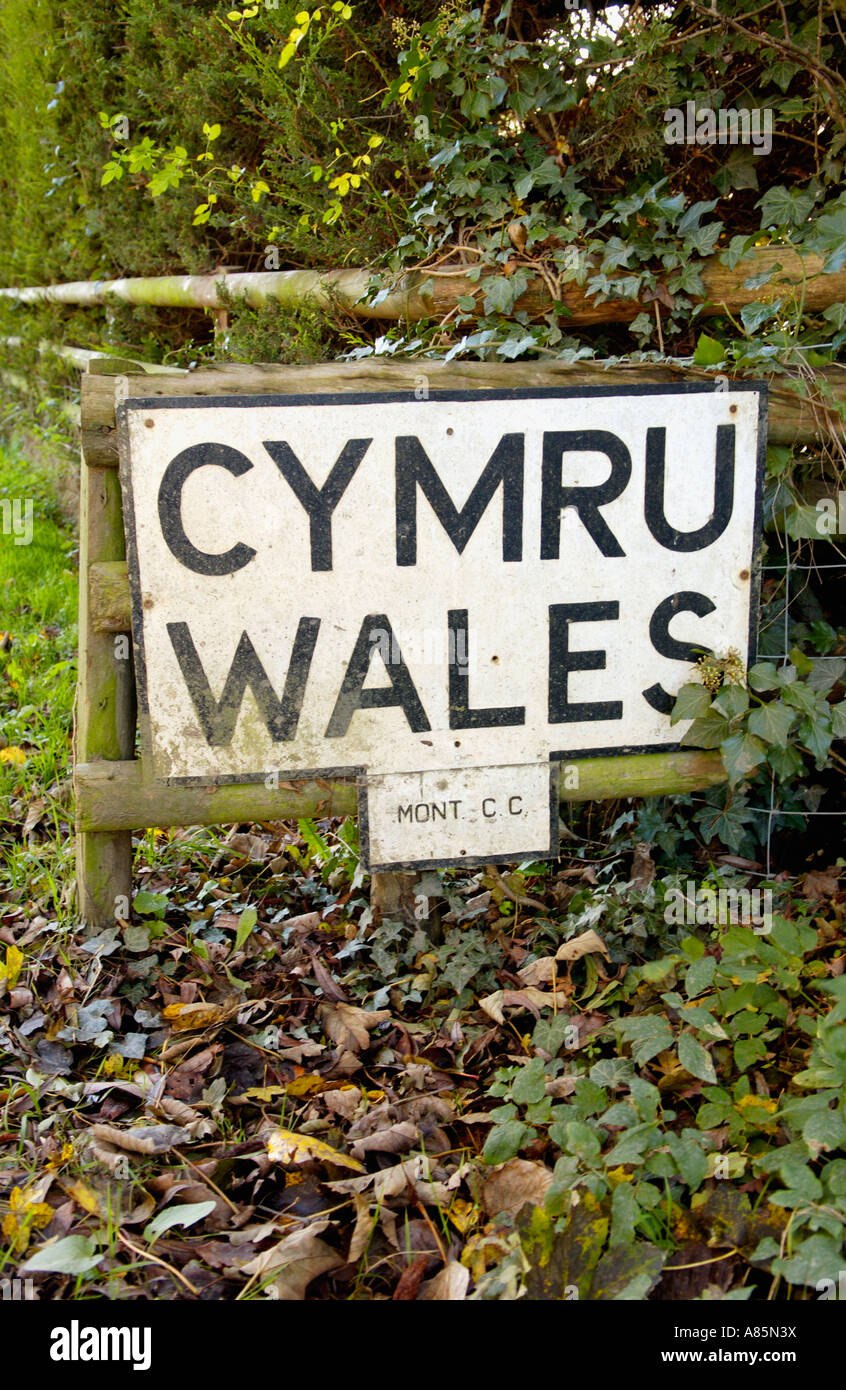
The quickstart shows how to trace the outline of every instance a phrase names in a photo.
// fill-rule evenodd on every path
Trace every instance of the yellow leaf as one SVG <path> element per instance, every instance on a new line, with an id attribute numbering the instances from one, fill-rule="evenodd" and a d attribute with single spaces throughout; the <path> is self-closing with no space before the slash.
<path id="1" fill-rule="evenodd" d="M 245 1100 L 254 1100 L 264 1104 L 280 1098 L 286 1094 L 287 1088 L 282 1085 L 272 1085 L 264 1087 L 250 1087 L 239 1096 L 232 1099 Z"/>
<path id="2" fill-rule="evenodd" d="M 12 746 L 0 749 L 0 762 L 22 765 L 27 761 L 27 755 L 21 748 Z"/>
<path id="3" fill-rule="evenodd" d="M 220 1020 L 224 1015 L 224 1010 L 216 1004 L 202 1003 L 177 1003 L 167 1006 L 163 1011 L 163 1017 L 172 1021 L 174 1030 L 185 1030 L 205 1027 Z"/>
<path id="4" fill-rule="evenodd" d="M 307 1096 L 328 1088 L 326 1081 L 319 1074 L 306 1074 L 294 1078 L 285 1088 L 288 1095 L 295 1097 Z M 333 1088 L 336 1083 L 328 1083 L 329 1088 Z"/>
<path id="5" fill-rule="evenodd" d="M 608 1171 L 606 1175 L 610 1183 L 615 1186 L 621 1183 L 628 1182 L 632 1182 L 634 1175 L 628 1172 L 622 1165 Z"/>
<path id="6" fill-rule="evenodd" d="M 302 11 L 295 15 L 295 24 L 299 26 L 308 25 L 310 21 L 310 16 L 308 12 Z"/>
<path id="7" fill-rule="evenodd" d="M 448 1211 L 449 1219 L 462 1235 L 464 1233 L 479 1221 L 479 1207 L 470 1202 L 457 1197 L 452 1203 Z"/>
<path id="8" fill-rule="evenodd" d="M 284 1129 L 278 1129 L 270 1135 L 267 1148 L 268 1156 L 274 1161 L 286 1164 L 302 1163 L 314 1161 L 334 1164 L 363 1174 L 366 1170 L 361 1163 L 341 1153 L 325 1142 L 310 1136 L 298 1134 Z"/>
<path id="9" fill-rule="evenodd" d="M 79 1180 L 70 1183 L 62 1184 L 64 1190 L 78 1205 L 91 1214 L 105 1219 L 106 1214 L 102 1208 L 100 1195 L 83 1181 Z"/>
<path id="10" fill-rule="evenodd" d="M 296 51 L 296 44 L 289 42 L 282 49 L 278 62 L 278 66 L 280 69 L 286 66 L 287 64 L 294 55 Z"/>
<path id="11" fill-rule="evenodd" d="M 14 944 L 7 946 L 5 965 L 0 968 L 0 978 L 5 978 L 9 989 L 13 989 L 17 982 L 25 959 L 23 952 Z"/>

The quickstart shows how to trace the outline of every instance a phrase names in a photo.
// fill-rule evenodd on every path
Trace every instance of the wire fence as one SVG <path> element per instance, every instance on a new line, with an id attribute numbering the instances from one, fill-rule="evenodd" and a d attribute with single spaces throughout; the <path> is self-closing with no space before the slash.
<path id="1" fill-rule="evenodd" d="M 783 668 L 792 664 L 790 630 L 792 619 L 791 605 L 798 596 L 791 585 L 792 576 L 800 573 L 809 574 L 834 570 L 846 574 L 846 560 L 834 563 L 801 563 L 801 548 L 793 549 L 790 538 L 785 531 L 783 537 L 784 563 L 761 566 L 761 574 L 776 573 L 783 576 L 784 584 L 783 606 L 760 629 L 760 635 L 780 623 L 783 651 L 775 653 L 759 653 L 759 659 L 764 659 Z M 764 867 L 760 870 L 745 870 L 752 877 L 770 879 L 775 868 L 773 847 L 774 825 L 781 818 L 793 817 L 846 820 L 846 810 L 822 810 L 811 808 L 783 807 L 778 804 L 778 782 L 775 773 L 770 772 L 769 803 L 765 806 L 747 805 L 747 809 L 766 818 L 766 830 L 764 844 Z M 846 657 L 836 654 L 817 655 L 814 660 L 840 663 L 846 671 Z"/>

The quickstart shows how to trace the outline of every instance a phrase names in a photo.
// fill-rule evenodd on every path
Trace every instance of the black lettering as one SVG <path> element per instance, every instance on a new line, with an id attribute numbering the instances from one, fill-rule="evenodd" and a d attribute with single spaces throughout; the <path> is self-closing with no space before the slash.
<path id="1" fill-rule="evenodd" d="M 503 524 L 502 557 L 505 562 L 521 561 L 522 557 L 523 478 L 524 472 L 524 434 L 503 435 L 462 510 L 457 509 L 416 436 L 396 437 L 396 557 L 398 566 L 413 566 L 417 558 L 417 485 L 421 488 L 441 524 L 458 551 L 462 553 L 500 483 L 503 487 Z"/>
<path id="2" fill-rule="evenodd" d="M 625 552 L 600 514 L 599 508 L 616 499 L 624 491 L 631 477 L 632 467 L 630 453 L 623 441 L 611 432 L 603 430 L 581 430 L 560 432 L 545 432 L 543 438 L 540 559 L 559 559 L 560 548 L 561 512 L 568 507 L 574 507 L 586 529 L 603 555 L 610 557 L 623 556 Z M 562 486 L 562 455 L 568 452 L 598 452 L 606 454 L 612 464 L 608 480 L 596 486 Z"/>
<path id="3" fill-rule="evenodd" d="M 217 443 L 204 443 L 184 449 L 168 464 L 159 487 L 158 500 L 158 515 L 163 536 L 169 548 L 178 561 L 187 568 L 202 575 L 215 576 L 233 573 L 244 567 L 257 552 L 247 544 L 239 543 L 226 552 L 216 554 L 203 551 L 194 546 L 185 533 L 182 518 L 182 493 L 186 481 L 193 472 L 204 466 L 222 467 L 237 478 L 253 468 L 253 464 L 243 453 L 229 446 Z"/>
<path id="4" fill-rule="evenodd" d="M 432 820 L 440 819 L 447 820 L 446 806 L 446 802 L 441 803 L 432 803 Z"/>
<path id="5" fill-rule="evenodd" d="M 329 738 L 345 737 L 354 713 L 360 709 L 399 707 L 403 709 L 411 730 L 416 733 L 430 730 L 430 725 L 388 619 L 385 614 L 372 614 L 365 617 L 355 644 L 325 736 Z M 379 651 L 379 642 L 371 640 L 374 630 L 389 642 L 393 660 L 385 667 L 390 680 L 390 686 L 371 689 L 363 689 L 373 655 Z"/>
<path id="6" fill-rule="evenodd" d="M 601 670 L 606 669 L 606 654 L 604 650 L 596 650 L 571 652 L 569 648 L 569 627 L 571 622 L 588 622 L 618 620 L 619 616 L 619 603 L 614 601 L 574 604 L 558 604 L 549 606 L 549 722 L 553 724 L 586 722 L 622 719 L 623 706 L 621 701 L 570 703 L 568 697 L 569 672 Z"/>
<path id="7" fill-rule="evenodd" d="M 508 809 L 510 814 L 515 815 L 520 815 L 522 811 L 522 796 L 516 795 L 512 795 L 508 801 Z M 514 803 L 518 803 L 515 810 Z"/>
<path id="8" fill-rule="evenodd" d="M 167 631 L 206 741 L 212 747 L 225 747 L 231 743 L 246 688 L 251 690 L 262 718 L 274 742 L 290 741 L 296 733 L 320 622 L 318 618 L 302 617 L 299 622 L 281 701 L 277 696 L 247 633 L 243 631 L 219 701 L 215 701 L 187 623 L 167 623 Z"/>
<path id="9" fill-rule="evenodd" d="M 412 817 L 413 807 L 410 805 L 404 807 L 399 805 L 398 810 L 398 821 L 408 820 L 411 821 Z"/>
<path id="10" fill-rule="evenodd" d="M 724 532 L 732 515 L 735 467 L 735 425 L 718 425 L 717 430 L 713 512 L 708 522 L 693 532 L 681 532 L 667 522 L 665 514 L 665 460 L 666 432 L 664 428 L 648 428 L 646 439 L 645 501 L 645 519 L 652 536 L 666 549 L 686 553 L 707 548 Z"/>
<path id="11" fill-rule="evenodd" d="M 655 610 L 650 621 L 649 634 L 652 645 L 661 656 L 691 664 L 703 654 L 709 653 L 712 649 L 676 640 L 669 634 L 669 622 L 679 612 L 691 612 L 702 618 L 715 611 L 716 605 L 704 595 L 695 591 L 683 591 L 670 596 L 661 602 Z M 675 700 L 657 683 L 641 693 L 648 704 L 658 712 L 666 714 L 671 713 Z"/>
<path id="12" fill-rule="evenodd" d="M 495 818 L 496 814 L 496 803 L 495 798 L 487 797 L 482 800 L 482 809 L 483 815 L 487 818 Z M 494 809 L 490 811 L 486 809 L 490 803 Z"/>
<path id="13" fill-rule="evenodd" d="M 309 516 L 312 571 L 330 571 L 332 567 L 332 515 L 371 443 L 372 439 L 355 439 L 347 442 L 322 488 L 318 489 L 286 441 L 264 441 L 264 445 Z"/>
<path id="14" fill-rule="evenodd" d="M 525 721 L 525 707 L 500 707 L 470 709 L 469 678 L 467 666 L 459 663 L 456 653 L 469 653 L 468 610 L 449 610 L 448 615 L 450 661 L 449 666 L 449 717 L 451 729 L 488 728 L 523 725 Z"/>

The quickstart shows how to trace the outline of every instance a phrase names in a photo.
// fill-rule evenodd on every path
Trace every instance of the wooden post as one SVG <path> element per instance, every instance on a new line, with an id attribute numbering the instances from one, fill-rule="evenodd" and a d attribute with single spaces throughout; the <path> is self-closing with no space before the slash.
<path id="1" fill-rule="evenodd" d="M 90 566 L 125 560 L 125 551 L 119 478 L 115 469 L 91 465 L 83 446 L 80 485 L 79 620 L 79 660 L 74 739 L 74 766 L 103 760 L 126 761 L 134 757 L 135 707 L 134 680 L 129 637 L 96 630 L 90 618 Z M 113 924 L 116 918 L 128 916 L 131 899 L 132 831 L 78 830 L 76 840 L 77 906 L 81 920 L 89 926 L 101 928 Z M 82 411 L 85 420 L 86 378 L 83 378 Z M 88 370 L 97 373 L 97 363 L 91 362 Z"/>

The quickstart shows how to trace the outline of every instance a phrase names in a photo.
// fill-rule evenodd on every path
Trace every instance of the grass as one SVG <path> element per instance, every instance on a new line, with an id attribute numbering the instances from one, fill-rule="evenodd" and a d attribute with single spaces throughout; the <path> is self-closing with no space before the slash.
<path id="1" fill-rule="evenodd" d="M 0 534 L 0 828 L 0 897 L 31 914 L 36 911 L 64 922 L 69 914 L 71 840 L 68 813 L 70 797 L 71 717 L 75 679 L 77 567 L 77 538 L 62 517 L 45 476 L 18 450 L 10 446 L 0 449 L 0 497 L 32 511 L 32 537 L 25 545 L 8 528 L 8 507 L 0 508 L 6 527 Z"/>

